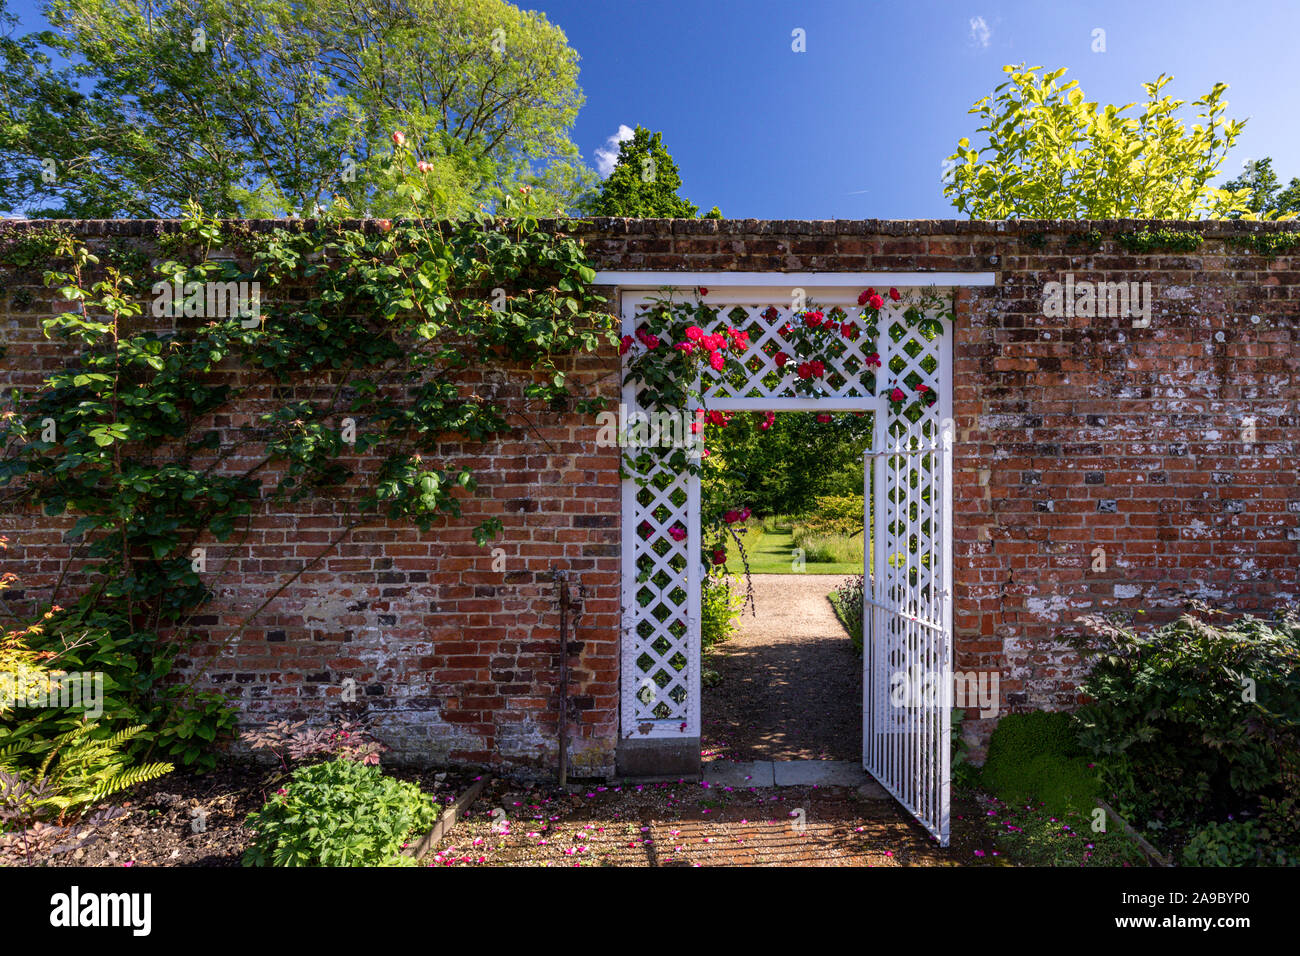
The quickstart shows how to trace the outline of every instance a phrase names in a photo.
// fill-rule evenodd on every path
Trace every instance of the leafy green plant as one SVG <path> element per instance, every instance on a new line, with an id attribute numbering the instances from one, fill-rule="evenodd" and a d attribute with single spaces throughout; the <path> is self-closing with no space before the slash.
<path id="1" fill-rule="evenodd" d="M 1198 604 L 1194 611 L 1160 627 L 1142 633 L 1118 620 L 1087 617 L 1088 635 L 1074 642 L 1093 665 L 1081 689 L 1095 702 L 1077 712 L 1080 742 L 1100 758 L 1105 788 L 1131 823 L 1149 831 L 1176 829 L 1253 812 L 1262 797 L 1281 796 L 1286 771 L 1300 765 L 1300 621 L 1293 608 L 1277 612 L 1270 621 L 1247 615 L 1219 624 L 1226 615 Z"/>
<path id="2" fill-rule="evenodd" d="M 705 576 L 702 586 L 701 615 L 701 638 L 703 647 L 707 648 L 730 638 L 737 628 L 736 620 L 744 604 L 744 595 L 733 590 L 730 579 L 725 575 L 710 575 Z"/>
<path id="3" fill-rule="evenodd" d="M 1194 866 L 1236 867 L 1261 865 L 1260 852 L 1258 845 L 1260 837 L 1258 820 L 1213 822 L 1198 828 L 1183 849 L 1182 861 L 1184 865 Z"/>
<path id="4" fill-rule="evenodd" d="M 1206 216 L 1220 218 L 1245 208 L 1249 190 L 1226 191 L 1209 185 L 1246 124 L 1224 118 L 1226 84 L 1219 83 L 1195 102 L 1197 122 L 1188 129 L 1177 115 L 1186 103 L 1162 93 L 1172 78 L 1165 75 L 1143 85 L 1147 98 L 1137 116 L 1128 112 L 1133 103 L 1119 107 L 1089 102 L 1075 80 L 1058 84 L 1066 69 L 1039 73 L 1042 67 L 1003 66 L 1008 79 L 969 110 L 979 116 L 987 144 L 977 149 L 964 137 L 950 158 L 956 165 L 943 191 L 960 211 L 978 219 L 1038 218 L 1043 219 L 1188 219 Z"/>
<path id="5" fill-rule="evenodd" d="M 962 734 L 962 725 L 965 719 L 965 710 L 961 708 L 952 708 L 950 715 L 950 727 L 951 747 L 950 768 L 951 780 L 956 787 L 962 789 L 973 789 L 979 785 L 981 768 L 972 763 L 969 758 L 969 745 Z"/>
<path id="6" fill-rule="evenodd" d="M 108 737 L 96 735 L 97 724 L 90 722 L 57 737 L 29 781 L 30 789 L 21 796 L 33 817 L 53 815 L 62 820 L 120 791 L 166 774 L 174 769 L 171 764 L 158 762 L 133 766 L 124 747 L 147 729 L 142 725 L 124 728 Z M 11 775 L 10 780 L 23 777 L 17 771 L 15 758 L 36 745 L 31 740 L 0 747 L 0 769 Z"/>
<path id="7" fill-rule="evenodd" d="M 432 825 L 439 809 L 416 785 L 384 776 L 377 767 L 342 758 L 298 768 L 284 788 L 272 796 L 262 809 L 250 815 L 246 824 L 255 831 L 255 839 L 242 858 L 245 866 L 370 866 L 415 865 L 413 860 L 400 854 L 410 835 Z"/>
<path id="8" fill-rule="evenodd" d="M 861 654 L 863 650 L 864 601 L 866 582 L 865 576 L 859 575 L 846 580 L 827 596 L 839 621 L 846 631 L 855 649 Z"/>

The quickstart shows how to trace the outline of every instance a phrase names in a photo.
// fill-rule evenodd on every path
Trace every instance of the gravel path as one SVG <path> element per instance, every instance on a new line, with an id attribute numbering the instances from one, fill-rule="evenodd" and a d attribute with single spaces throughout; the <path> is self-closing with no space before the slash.
<path id="1" fill-rule="evenodd" d="M 740 620 L 740 632 L 708 654 L 704 667 L 717 671 L 722 679 L 718 686 L 703 688 L 702 703 L 704 758 L 742 761 L 808 759 L 861 760 L 861 662 L 825 596 L 849 576 L 803 574 L 799 575 L 752 575 L 757 616 L 746 610 Z"/>

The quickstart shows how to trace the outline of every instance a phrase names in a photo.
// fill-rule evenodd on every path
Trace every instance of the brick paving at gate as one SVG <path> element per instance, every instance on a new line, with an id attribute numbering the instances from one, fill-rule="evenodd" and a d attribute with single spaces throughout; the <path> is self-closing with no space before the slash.
<path id="1" fill-rule="evenodd" d="M 772 866 L 905 866 L 984 865 L 1004 862 L 988 839 L 977 808 L 959 800 L 954 813 L 952 846 L 943 849 L 891 799 L 865 799 L 849 787 L 730 788 L 683 782 L 661 784 L 599 785 L 568 793 L 556 787 L 534 787 L 498 780 L 476 801 L 448 838 L 422 861 L 432 866 L 698 866 L 721 865 Z"/>

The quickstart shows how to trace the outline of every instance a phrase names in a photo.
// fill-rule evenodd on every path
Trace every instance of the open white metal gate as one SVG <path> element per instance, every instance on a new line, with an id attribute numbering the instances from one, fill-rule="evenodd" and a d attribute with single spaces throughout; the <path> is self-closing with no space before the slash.
<path id="1" fill-rule="evenodd" d="M 873 449 L 865 456 L 865 526 L 872 530 L 867 547 L 868 567 L 874 570 L 864 591 L 863 766 L 946 847 L 949 842 L 952 667 L 951 474 L 952 419 L 921 418 L 915 422 L 880 415 L 873 436 Z"/>

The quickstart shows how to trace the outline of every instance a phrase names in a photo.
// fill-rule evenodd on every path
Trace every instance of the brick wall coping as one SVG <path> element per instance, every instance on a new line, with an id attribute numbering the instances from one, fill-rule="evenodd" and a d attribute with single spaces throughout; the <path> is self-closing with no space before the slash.
<path id="1" fill-rule="evenodd" d="M 1089 220 L 1033 220 L 883 219 L 784 220 L 732 219 L 728 220 L 595 218 L 591 219 L 541 219 L 542 229 L 565 229 L 574 233 L 609 236 L 626 235 L 752 236 L 767 235 L 849 236 L 854 235 L 916 236 L 971 234 L 1021 236 L 1044 234 L 1120 233 L 1162 228 L 1198 233 L 1210 239 L 1277 232 L 1300 233 L 1300 221 L 1272 222 L 1238 220 L 1153 220 L 1131 219 Z M 180 219 L 89 220 L 27 219 L 0 219 L 0 235 L 59 227 L 80 236 L 147 237 L 180 230 Z M 269 231 L 296 223 L 301 228 L 315 227 L 316 219 L 230 219 L 223 222 L 255 232 Z M 383 219 L 339 220 L 343 228 L 377 230 Z"/>

